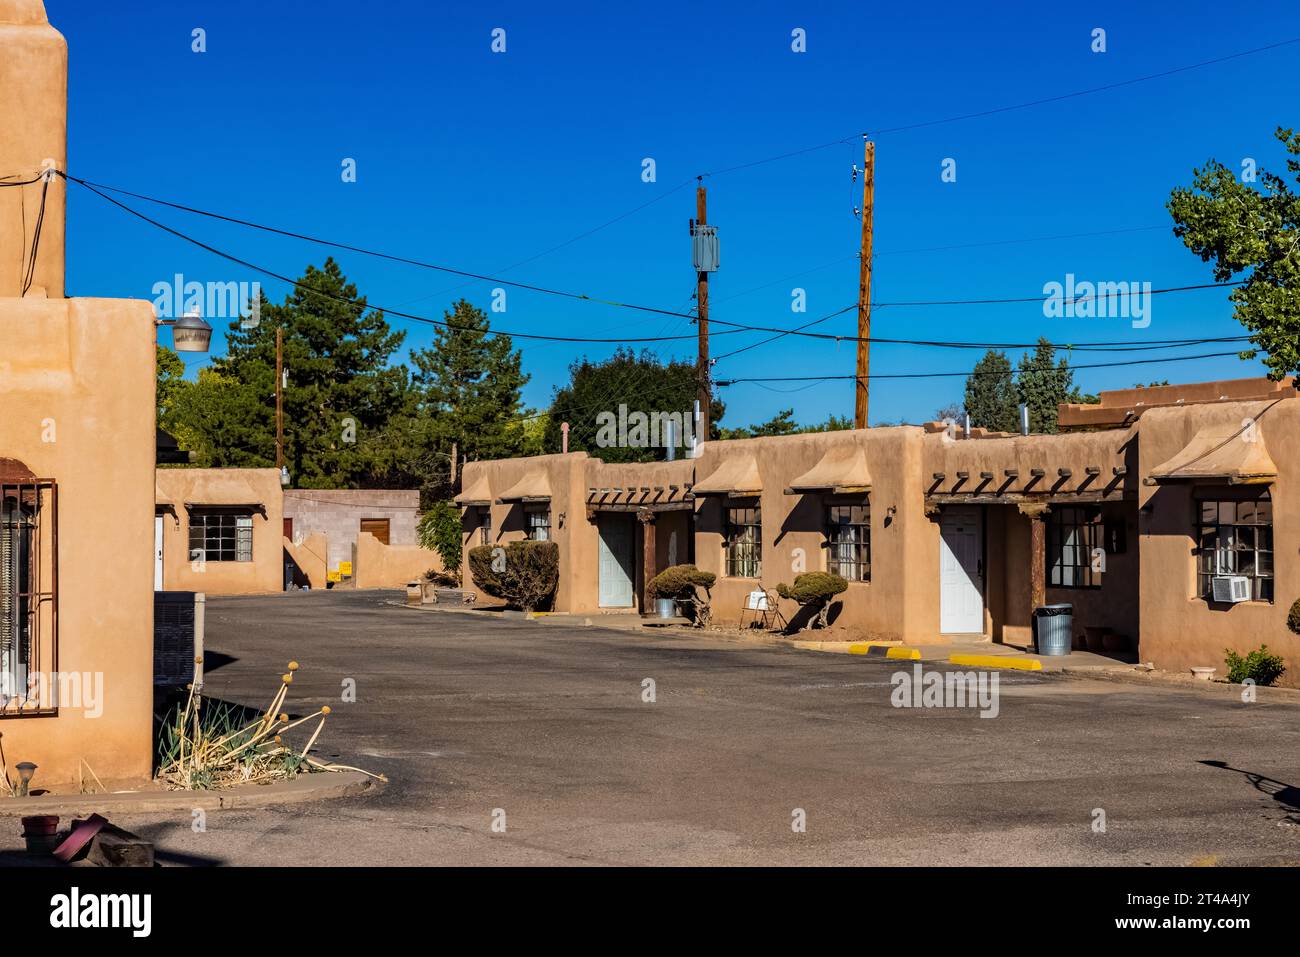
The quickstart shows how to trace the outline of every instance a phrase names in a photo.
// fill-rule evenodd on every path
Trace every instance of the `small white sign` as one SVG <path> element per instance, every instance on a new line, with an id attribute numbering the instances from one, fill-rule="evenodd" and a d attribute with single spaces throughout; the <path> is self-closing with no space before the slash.
<path id="1" fill-rule="evenodd" d="M 768 598 L 766 593 L 761 590 L 756 590 L 749 593 L 747 600 L 747 610 L 760 611 L 768 611 Z"/>

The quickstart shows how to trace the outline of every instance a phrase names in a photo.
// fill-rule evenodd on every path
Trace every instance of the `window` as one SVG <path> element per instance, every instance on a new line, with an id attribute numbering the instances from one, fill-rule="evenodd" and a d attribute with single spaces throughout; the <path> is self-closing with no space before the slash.
<path id="1" fill-rule="evenodd" d="M 49 697 L 50 678 L 57 669 L 57 607 L 54 590 L 57 536 L 55 531 L 56 495 L 54 484 L 11 473 L 18 481 L 0 483 L 0 715 L 57 714 L 56 702 Z M 0 460 L 0 464 L 18 465 L 12 460 Z"/>
<path id="2" fill-rule="evenodd" d="M 1199 516 L 1198 578 L 1199 594 L 1210 598 L 1213 578 L 1217 576 L 1244 576 L 1249 580 L 1252 600 L 1272 602 L 1274 597 L 1272 516 L 1271 499 L 1265 495 L 1247 500 L 1203 500 L 1198 502 Z"/>
<path id="3" fill-rule="evenodd" d="M 529 539 L 535 541 L 549 541 L 551 536 L 550 515 L 549 506 L 540 508 L 531 508 L 527 510 L 527 534 Z"/>
<path id="4" fill-rule="evenodd" d="M 827 570 L 850 581 L 870 581 L 870 504 L 834 504 L 827 507 L 827 535 L 828 549 Z"/>
<path id="5" fill-rule="evenodd" d="M 386 518 L 378 519 L 364 519 L 360 520 L 360 532 L 370 534 L 382 543 L 386 545 L 390 543 L 390 520 Z"/>
<path id="6" fill-rule="evenodd" d="M 725 573 L 729 577 L 761 578 L 761 516 L 759 507 L 728 507 L 726 511 L 725 548 Z"/>
<path id="7" fill-rule="evenodd" d="M 1099 587 L 1100 568 L 1094 568 L 1093 560 L 1094 550 L 1100 547 L 1103 536 L 1099 509 L 1095 507 L 1054 507 L 1047 515 L 1047 585 L 1051 587 L 1076 588 Z"/>
<path id="8" fill-rule="evenodd" d="M 189 552 L 192 560 L 211 562 L 252 562 L 252 513 L 235 510 L 191 510 L 189 516 Z"/>
<path id="9" fill-rule="evenodd" d="M 479 508 L 480 521 L 479 526 L 480 540 L 480 544 L 485 545 L 489 544 L 492 527 L 492 520 L 490 507 L 484 507 Z"/>

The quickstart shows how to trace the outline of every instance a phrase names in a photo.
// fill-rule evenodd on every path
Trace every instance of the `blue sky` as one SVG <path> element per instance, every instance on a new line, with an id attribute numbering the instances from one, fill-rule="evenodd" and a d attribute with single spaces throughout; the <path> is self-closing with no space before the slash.
<path id="1" fill-rule="evenodd" d="M 492 275 L 658 198 L 654 205 L 501 275 L 512 279 L 675 310 L 689 308 L 694 287 L 687 222 L 695 210 L 691 177 L 849 136 L 853 142 L 707 178 L 710 220 L 719 226 L 722 266 L 710 285 L 713 318 L 787 328 L 853 303 L 857 295 L 858 192 L 849 179 L 862 147 L 854 134 L 1025 102 L 1142 76 L 1300 36 L 1300 7 L 1279 4 L 1265 19 L 1236 14 L 1220 3 L 985 4 L 781 4 L 433 3 L 417 0 L 91 4 L 80 0 L 46 0 L 50 18 L 70 43 L 69 166 L 74 175 L 246 218 Z M 1212 281 L 1209 270 L 1171 235 L 1164 200 L 1207 159 L 1284 168 L 1275 126 L 1300 124 L 1296 45 L 1114 90 L 999 115 L 877 136 L 874 297 L 877 301 L 1038 296 L 1049 280 L 1149 281 L 1155 288 Z M 1222 289 L 1155 297 L 1150 327 L 1135 330 L 1126 319 L 1046 319 L 1039 304 L 879 309 L 872 320 L 875 336 L 956 340 L 1126 341 L 1240 334 Z M 69 205 L 69 294 L 149 298 L 160 280 L 262 281 L 275 302 L 287 289 L 134 220 L 73 185 Z M 693 334 L 684 321 L 511 290 L 497 327 L 550 334 L 601 337 Z M 370 301 L 437 318 L 456 295 L 487 308 L 493 286 L 346 253 L 335 256 Z M 852 382 L 739 384 L 721 390 L 730 426 L 763 420 L 789 406 L 801 422 L 852 413 Z M 289 276 L 326 257 L 322 248 L 142 205 L 141 209 L 207 242 Z M 853 344 L 789 338 L 717 363 L 717 378 L 852 373 Z M 873 381 L 871 422 L 924 419 L 961 395 L 962 378 Z M 1078 372 L 1075 380 L 1090 392 L 1155 379 L 1189 381 L 1259 374 L 1260 364 L 1229 358 Z M 544 407 L 577 356 L 606 356 L 613 347 L 522 342 L 529 404 Z M 877 344 L 873 373 L 967 371 L 979 353 Z M 923 252 L 913 250 L 1155 226 L 1111 235 Z M 714 339 L 714 355 L 765 337 L 746 332 Z M 397 320 L 412 347 L 427 343 L 433 329 Z M 853 311 L 816 328 L 853 335 Z M 693 341 L 656 345 L 662 355 L 694 356 Z M 807 313 L 790 311 L 793 288 L 806 289 Z M 506 53 L 491 53 L 491 30 L 506 29 Z M 641 182 L 643 158 L 656 160 L 657 183 Z M 1106 53 L 1091 52 L 1091 31 L 1106 29 Z M 791 51 L 792 29 L 806 30 L 807 53 Z M 342 182 L 342 159 L 357 160 L 357 182 Z M 956 159 L 957 182 L 941 182 L 944 158 Z M 193 29 L 206 30 L 207 52 L 191 52 Z M 1095 354 L 1078 362 L 1130 358 Z"/>

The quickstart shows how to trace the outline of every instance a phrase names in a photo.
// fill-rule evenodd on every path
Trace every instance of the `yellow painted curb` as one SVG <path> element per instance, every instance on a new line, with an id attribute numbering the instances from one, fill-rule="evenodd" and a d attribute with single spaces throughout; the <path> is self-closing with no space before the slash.
<path id="1" fill-rule="evenodd" d="M 849 654 L 908 660 L 919 660 L 921 656 L 918 649 L 900 647 L 896 644 L 876 642 L 854 642 L 849 645 L 847 650 Z"/>
<path id="2" fill-rule="evenodd" d="M 1002 669 L 1037 671 L 1042 671 L 1042 662 L 1036 659 L 991 655 L 952 655 L 949 659 L 949 664 Z"/>

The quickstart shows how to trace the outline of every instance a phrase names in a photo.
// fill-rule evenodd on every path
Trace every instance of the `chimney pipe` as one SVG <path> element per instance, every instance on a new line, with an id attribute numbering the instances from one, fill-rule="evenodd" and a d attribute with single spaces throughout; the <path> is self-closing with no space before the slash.
<path id="1" fill-rule="evenodd" d="M 1019 404 L 1020 420 L 1020 429 L 1022 435 L 1028 435 L 1030 431 L 1029 407 L 1026 403 Z"/>

